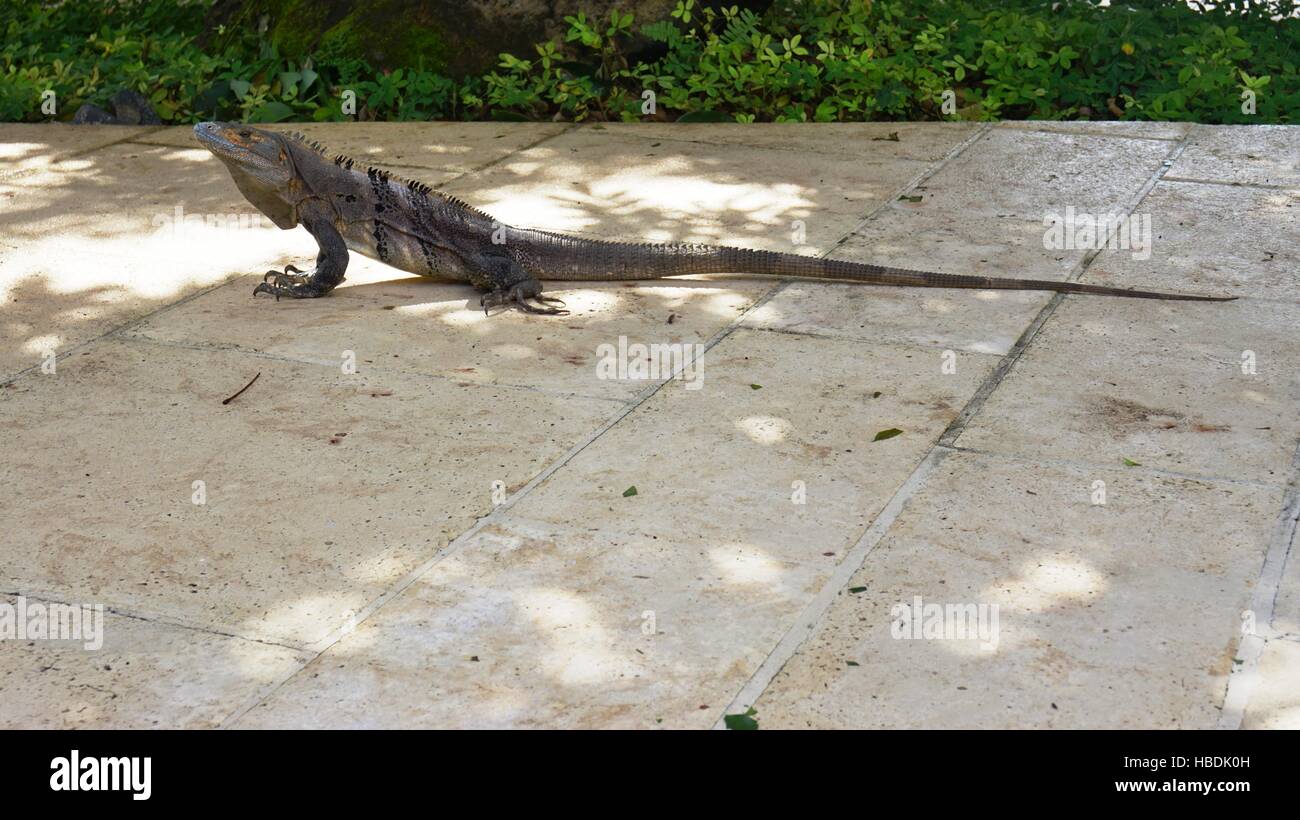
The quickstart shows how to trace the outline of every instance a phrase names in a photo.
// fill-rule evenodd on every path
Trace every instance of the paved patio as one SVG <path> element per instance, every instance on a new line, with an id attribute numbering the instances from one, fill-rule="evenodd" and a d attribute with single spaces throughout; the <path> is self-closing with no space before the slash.
<path id="1" fill-rule="evenodd" d="M 222 166 L 195 143 L 189 129 L 0 125 L 0 476 L 3 480 L 0 602 L 102 604 L 106 612 L 101 650 L 61 641 L 0 640 L 0 727 L 712 727 L 752 707 L 760 727 L 1300 727 L 1300 561 L 1288 559 L 1300 514 L 1300 297 L 1300 128 L 1048 123 L 785 126 L 432 123 L 302 126 L 330 147 L 457 194 L 508 222 L 617 240 L 717 242 L 927 269 L 1241 295 L 1237 303 L 1195 304 L 1004 292 L 887 289 L 716 276 L 639 284 L 553 285 L 572 316 L 482 315 L 472 288 L 431 283 L 354 255 L 347 282 L 328 299 L 291 302 L 249 296 L 265 269 L 315 257 L 310 237 L 257 223 Z M 1150 258 L 1126 249 L 1045 249 L 1044 215 L 1066 210 L 1152 217 Z M 704 345 L 699 382 L 600 378 L 598 348 L 627 342 Z M 896 607 L 916 599 L 995 613 L 996 638 L 896 639 Z"/>

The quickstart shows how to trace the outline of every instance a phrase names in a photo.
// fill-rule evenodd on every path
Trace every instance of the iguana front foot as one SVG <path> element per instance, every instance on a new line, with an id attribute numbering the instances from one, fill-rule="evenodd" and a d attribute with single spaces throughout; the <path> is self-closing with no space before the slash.
<path id="1" fill-rule="evenodd" d="M 266 293 L 273 295 L 278 301 L 281 296 L 292 298 L 312 298 L 321 296 L 333 289 L 324 285 L 310 274 L 305 273 L 291 265 L 286 265 L 283 272 L 272 270 L 265 273 L 263 282 L 256 287 L 253 294 Z"/>
<path id="2" fill-rule="evenodd" d="M 484 294 L 479 301 L 487 316 L 491 307 L 514 305 L 528 313 L 547 315 L 567 315 L 571 312 L 564 308 L 565 304 L 561 299 L 541 296 L 541 284 L 535 280 L 529 280 L 515 284 L 506 290 L 500 288 Z M 529 302 L 530 298 L 544 305 L 559 305 L 559 308 L 541 306 Z"/>

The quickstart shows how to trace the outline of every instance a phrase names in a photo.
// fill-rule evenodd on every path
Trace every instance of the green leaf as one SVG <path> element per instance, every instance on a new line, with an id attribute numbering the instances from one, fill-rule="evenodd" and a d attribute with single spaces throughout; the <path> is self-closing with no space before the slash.
<path id="1" fill-rule="evenodd" d="M 872 440 L 873 442 L 885 440 L 901 435 L 903 431 L 897 428 L 890 428 L 878 432 Z"/>
<path id="2" fill-rule="evenodd" d="M 635 496 L 638 494 L 637 488 L 633 485 L 626 489 L 622 494 L 623 498 Z"/>
<path id="3" fill-rule="evenodd" d="M 272 101 L 263 104 L 253 111 L 249 118 L 251 122 L 264 123 L 280 122 L 293 116 L 294 112 L 290 106 L 277 101 Z"/>
<path id="4" fill-rule="evenodd" d="M 724 725 L 729 730 L 759 730 L 758 722 L 753 718 L 757 713 L 755 709 L 751 707 L 744 714 L 730 714 L 724 716 Z"/>
<path id="5" fill-rule="evenodd" d="M 752 390 L 758 390 L 762 389 L 762 385 L 756 384 L 750 384 L 751 391 Z"/>
<path id="6" fill-rule="evenodd" d="M 1122 459 L 1124 465 L 1130 467 L 1143 466 L 1139 463 L 1126 457 Z"/>

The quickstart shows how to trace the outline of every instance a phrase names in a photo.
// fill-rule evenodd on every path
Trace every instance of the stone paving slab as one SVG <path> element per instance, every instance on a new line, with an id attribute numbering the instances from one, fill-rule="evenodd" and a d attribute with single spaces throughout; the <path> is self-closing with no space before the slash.
<path id="1" fill-rule="evenodd" d="M 869 123 L 829 123 L 810 129 L 803 123 L 766 123 L 757 127 L 752 124 L 611 123 L 583 127 L 587 131 L 606 131 L 610 136 L 693 142 L 710 145 L 754 147 L 792 151 L 810 155 L 844 154 L 869 161 L 877 161 L 887 158 L 938 162 L 963 141 L 976 133 L 981 126 L 974 123 L 931 123 L 873 122 Z"/>
<path id="2" fill-rule="evenodd" d="M 0 729 L 94 729 L 215 728 L 242 703 L 303 665 L 311 656 L 284 647 L 107 613 L 103 615 L 103 646 L 87 652 L 84 642 L 0 641 Z M 17 605 L 14 596 L 0 596 L 0 604 Z M 27 607 L 40 602 L 27 600 Z"/>
<path id="3" fill-rule="evenodd" d="M 1052 466 L 1026 460 L 959 453 L 948 456 L 928 479 L 801 649 L 782 669 L 755 705 L 763 728 L 1062 728 L 1213 728 L 1237 645 L 1240 611 L 1247 607 L 1282 491 L 1182 479 L 1133 470 Z M 942 639 L 895 638 L 892 625 L 917 595 L 923 605 L 997 605 L 997 632 L 988 649 L 953 629 Z M 1105 482 L 1105 506 L 1092 504 L 1098 480 Z"/>
<path id="4" fill-rule="evenodd" d="M 957 440 L 958 446 L 1046 459 L 1068 459 L 1122 467 L 1126 460 L 1155 469 L 1281 485 L 1290 479 L 1290 464 L 1300 430 L 1300 378 L 1293 365 L 1300 353 L 1294 329 L 1300 321 L 1300 304 L 1247 299 L 1229 303 L 1189 303 L 1112 300 L 1072 296 L 1066 298 L 1010 373 Z M 1254 352 L 1255 374 L 1242 373 L 1243 351 Z"/>
<path id="5" fill-rule="evenodd" d="M 0 544 L 0 564 L 7 568 L 4 590 L 68 601 L 86 601 L 238 635 L 301 645 L 320 640 L 491 509 L 494 480 L 512 492 L 607 418 L 610 404 L 548 396 L 534 391 L 476 386 L 368 371 L 363 364 L 352 376 L 333 368 L 256 358 L 230 351 L 196 350 L 106 339 L 61 362 L 55 375 L 29 375 L 0 393 L 6 423 L 0 430 L 0 449 L 9 454 L 0 467 L 5 486 L 24 488 L 7 506 L 8 535 Z M 230 406 L 221 404 L 260 371 L 260 380 Z M 194 504 L 195 481 L 203 482 L 204 505 Z"/>
<path id="6" fill-rule="evenodd" d="M 1086 135 L 1154 140 L 1179 140 L 1188 134 L 1192 127 L 1191 123 L 1171 122 L 1124 121 L 1098 121 L 1092 122 L 1035 120 L 1031 121 L 1007 121 L 997 123 L 995 127 L 1001 129 L 1080 135 Z"/>
<path id="7" fill-rule="evenodd" d="M 1280 729 L 1293 730 L 1300 729 L 1300 688 L 1297 684 L 1300 679 L 1300 643 L 1292 640 L 1269 640 L 1266 644 L 1259 662 L 1259 683 L 1243 718 L 1242 729 Z"/>
<path id="8" fill-rule="evenodd" d="M 240 725 L 291 725 L 330 710 L 341 725 L 708 727 L 813 594 L 992 365 L 941 375 L 936 355 L 883 346 L 872 350 L 841 341 L 738 330 L 706 354 L 700 390 L 671 384 L 578 455 L 510 511 L 508 521 L 475 537 L 279 691 Z M 874 434 L 909 419 L 903 435 L 872 443 Z M 708 453 L 686 470 L 676 454 Z M 657 624 L 648 637 L 640 631 L 649 611 Z M 795 482 L 804 482 L 805 504 L 794 503 Z M 430 697 L 409 697 L 437 680 Z"/>
<path id="9" fill-rule="evenodd" d="M 922 205 L 939 207 L 949 214 L 991 214 L 1041 223 L 1050 213 L 1064 216 L 1067 206 L 1081 213 L 1102 214 L 1121 211 L 1128 200 L 1138 194 L 1151 175 L 1160 169 L 1172 146 L 1167 142 L 1086 135 L 1068 135 L 994 128 L 979 143 L 976 150 L 968 150 L 952 160 L 919 193 L 923 196 Z"/>
<path id="10" fill-rule="evenodd" d="M 653 540 L 637 543 L 606 540 L 602 534 L 509 518 L 481 532 L 382 610 L 233 725 L 237 728 L 328 726 L 355 728 L 709 728 L 745 674 L 759 663 L 782 628 L 825 575 L 812 566 L 777 561 L 740 545 L 703 550 Z"/>
<path id="11" fill-rule="evenodd" d="M 1178 179 L 1190 179 L 1250 185 L 1263 185 L 1300 188 L 1300 130 L 1293 126 L 1258 126 L 1246 127 L 1196 125 L 1192 131 L 1188 148 L 1169 170 L 1168 177 Z"/>
<path id="12" fill-rule="evenodd" d="M 793 282 L 746 318 L 747 325 L 860 339 L 864 341 L 899 341 L 979 353 L 1004 355 L 1049 299 L 1051 294 L 1029 291 L 968 291 L 948 289 L 879 288 L 821 282 Z M 1044 250 L 1042 223 L 985 213 L 950 212 L 941 198 L 924 204 L 896 201 L 859 229 L 831 256 L 838 258 L 899 267 L 959 274 L 1058 280 L 1066 278 L 1084 258 L 1085 250 Z M 944 189 L 947 181 L 942 173 L 924 184 L 925 189 Z"/>
<path id="13" fill-rule="evenodd" d="M 892 157 L 885 149 L 852 156 L 739 145 L 713 145 L 663 138 L 657 144 L 638 138 L 617 138 L 618 130 L 596 131 L 589 129 L 575 130 L 518 153 L 480 173 L 466 174 L 444 188 L 509 224 L 588 235 L 596 238 L 659 242 L 706 242 L 811 254 L 823 253 L 859 224 L 867 211 L 892 198 L 895 192 L 928 167 L 924 161 Z M 805 240 L 796 245 L 796 221 L 804 223 Z"/>
<path id="14" fill-rule="evenodd" d="M 1160 182 L 1143 201 L 1138 213 L 1140 219 L 1151 218 L 1152 245 L 1150 250 L 1105 251 L 1093 262 L 1082 281 L 1128 288 L 1159 289 L 1214 295 L 1233 295 L 1298 301 L 1296 270 L 1300 270 L 1300 249 L 1295 240 L 1300 214 L 1300 192 L 1182 182 Z"/>
<path id="15" fill-rule="evenodd" d="M 1293 538 L 1280 581 L 1277 596 L 1274 602 L 1273 622 L 1272 626 L 1274 630 L 1292 640 L 1300 640 L 1300 553 Z"/>
<path id="16" fill-rule="evenodd" d="M 288 247 L 314 256 L 316 246 L 304 232 L 282 233 L 243 201 L 228 174 L 203 151 L 120 144 L 64 162 L 77 168 L 57 171 L 44 170 L 0 180 L 0 230 L 12 248 L 0 250 L 0 381 L 39 363 L 48 351 L 60 353 L 168 304 L 228 279 L 234 270 L 264 270 Z"/>
<path id="17" fill-rule="evenodd" d="M 235 348 L 305 361 L 337 362 L 344 350 L 354 350 L 361 363 L 384 371 L 431 375 L 461 383 L 516 385 L 614 400 L 630 400 L 645 384 L 600 378 L 601 345 L 618 346 L 620 335 L 637 344 L 702 344 L 750 305 L 770 283 L 675 281 L 628 287 L 618 284 L 549 287 L 546 292 L 565 301 L 573 316 L 486 316 L 478 304 L 480 293 L 468 285 L 438 284 L 373 263 L 354 275 L 327 300 L 293 301 L 250 296 L 260 276 L 249 276 L 136 326 L 127 335 L 179 343 Z M 230 315 L 239 315 L 242 321 L 232 325 Z"/>
<path id="18" fill-rule="evenodd" d="M 945 373 L 941 352 L 894 345 L 867 347 L 843 340 L 737 330 L 705 354 L 698 389 L 675 381 L 591 445 L 515 509 L 522 516 L 559 525 L 586 521 L 602 509 L 600 529 L 626 538 L 651 536 L 706 545 L 725 538 L 751 544 L 781 561 L 817 560 L 855 540 L 995 365 L 992 357 L 972 357 L 954 373 Z M 807 504 L 792 504 L 793 482 L 803 482 Z M 708 454 L 685 467 L 674 453 Z M 896 437 L 873 442 L 879 431 L 902 429 Z M 621 494 L 632 485 L 639 493 L 627 504 Z"/>
<path id="19" fill-rule="evenodd" d="M 1113 138 L 995 130 L 863 225 L 834 255 L 843 258 L 908 268 L 961 274 L 1043 279 L 1065 279 L 1085 258 L 1086 250 L 1048 248 L 1045 239 L 1047 214 L 1064 216 L 1067 207 L 1091 208 L 1098 213 L 1120 213 L 1169 148 L 1140 142 L 1129 157 L 1123 142 Z M 899 340 L 979 353 L 1006 354 L 1051 295 L 1030 291 L 976 291 L 875 288 L 795 282 L 746 319 L 752 325 L 872 340 Z M 988 197 L 986 187 L 1005 177 L 1004 159 L 1009 153 L 1021 159 L 1014 192 L 1017 202 L 1037 202 L 1042 209 L 1036 213 L 1019 208 L 987 207 L 999 196 Z M 1063 180 L 1082 157 L 1092 157 L 1100 150 L 1115 160 L 1092 169 L 1080 180 Z"/>
<path id="20" fill-rule="evenodd" d="M 63 170 L 73 170 L 79 165 L 68 161 L 77 155 L 84 154 L 124 140 L 143 137 L 159 129 L 149 126 L 98 126 L 80 127 L 63 124 L 0 123 L 0 178 L 36 170 L 48 169 L 58 166 Z"/>

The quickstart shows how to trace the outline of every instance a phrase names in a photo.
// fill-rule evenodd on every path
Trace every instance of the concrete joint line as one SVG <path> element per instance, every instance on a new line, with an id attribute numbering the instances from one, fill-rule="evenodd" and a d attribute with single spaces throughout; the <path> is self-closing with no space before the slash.
<path id="1" fill-rule="evenodd" d="M 300 653 L 304 651 L 304 646 L 300 644 L 253 637 L 166 615 L 135 611 L 108 604 L 102 604 L 104 613 L 147 623 L 157 624 L 169 627 L 288 649 Z M 88 606 L 96 606 L 90 602 L 72 602 L 38 592 L 15 590 L 0 590 L 0 596 L 21 597 L 30 600 L 73 607 Z"/>
<path id="2" fill-rule="evenodd" d="M 1168 176 L 1163 178 L 1163 181 L 1190 184 L 1213 186 L 1248 188 L 1256 188 L 1266 190 L 1274 190 L 1288 192 L 1300 193 L 1300 186 L 1293 185 L 1261 183 L 1227 180 L 1219 180 L 1185 177 Z"/>
<path id="3" fill-rule="evenodd" d="M 880 513 L 857 541 L 772 650 L 734 697 L 714 724 L 713 729 L 725 729 L 725 715 L 743 712 L 755 704 L 771 682 L 819 625 L 827 612 L 879 542 L 884 538 L 906 505 L 950 451 L 934 446 L 893 495 Z"/>
<path id="4" fill-rule="evenodd" d="M 915 175 L 891 194 L 887 199 L 870 209 L 856 225 L 837 240 L 827 252 L 821 255 L 827 257 L 868 224 L 881 212 L 892 205 L 919 185 L 932 178 L 973 145 L 986 137 L 993 129 L 993 125 L 986 123 L 948 151 L 943 157 L 929 167 Z"/>
<path id="5" fill-rule="evenodd" d="M 175 301 L 160 306 L 149 312 L 111 328 L 99 335 L 69 347 L 56 355 L 55 362 L 65 360 L 74 353 L 107 338 L 113 337 L 145 322 L 170 310 L 225 286 L 245 274 L 232 274 L 226 278 L 209 286 L 196 291 Z M 40 363 L 19 371 L 8 376 L 0 377 L 0 387 L 13 383 L 26 374 L 39 370 Z"/>
<path id="6" fill-rule="evenodd" d="M 349 634 L 392 599 L 398 596 L 446 558 L 454 554 L 486 527 L 506 518 L 509 511 L 537 487 L 649 399 L 682 371 L 675 371 L 672 377 L 648 385 L 595 430 L 538 473 L 523 487 L 489 512 L 378 596 L 342 625 L 308 648 L 313 657 L 279 681 L 263 689 L 223 720 L 219 728 L 228 728 L 244 715 L 265 701 L 291 679 Z M 706 352 L 730 332 L 730 326 L 715 334 L 705 345 Z M 743 319 L 746 311 L 736 321 Z"/>
<path id="7" fill-rule="evenodd" d="M 1240 729 L 1245 711 L 1259 683 L 1259 662 L 1268 638 L 1283 637 L 1272 627 L 1275 605 L 1284 569 L 1300 523 L 1300 445 L 1292 457 L 1292 479 L 1285 495 L 1265 557 L 1250 605 L 1257 624 L 1263 625 L 1262 634 L 1242 635 L 1237 656 L 1243 662 L 1230 671 L 1217 729 Z"/>
<path id="8" fill-rule="evenodd" d="M 994 124 L 1000 131 L 1042 134 L 1049 134 L 1062 136 L 1136 140 L 1172 143 L 1181 141 L 1184 137 L 1160 137 L 1132 134 L 1108 132 L 1103 129 L 1090 129 L 1072 130 L 1061 128 L 1042 127 L 1020 128 L 1006 126 L 1007 121 L 1001 121 Z M 1031 121 L 1012 121 L 1016 122 L 1033 122 Z"/>
<path id="9" fill-rule="evenodd" d="M 996 451 L 979 448 L 969 447 L 948 443 L 935 445 L 957 452 L 994 458 L 1079 469 L 1091 472 L 1108 471 L 1123 469 L 1126 474 L 1143 474 L 1204 483 L 1221 484 L 1259 489 L 1274 489 L 1280 485 L 1264 481 L 1191 473 L 1147 466 L 1119 468 L 1116 464 L 1108 464 L 1074 459 L 1046 458 L 1040 456 L 1008 451 Z"/>
<path id="10" fill-rule="evenodd" d="M 909 499 L 949 451 L 933 446 L 846 555 L 826 582 L 724 710 L 714 725 L 714 729 L 725 729 L 725 716 L 743 711 L 753 705 L 774 678 L 817 626 L 823 616 L 877 543 L 883 538 Z M 917 175 L 880 204 L 873 208 L 822 257 L 827 257 L 883 210 L 909 191 L 939 173 L 946 165 L 988 134 L 993 128 L 992 124 L 986 124 L 949 151 L 944 158 Z M 763 303 L 792 280 L 785 280 L 765 296 Z"/>
<path id="11" fill-rule="evenodd" d="M 744 329 L 756 332 L 767 333 L 854 343 L 863 343 L 878 347 L 896 348 L 921 352 L 938 353 L 944 350 L 943 346 L 902 339 L 875 340 L 859 338 L 820 330 L 807 330 L 792 328 L 760 326 L 749 326 Z M 959 350 L 962 356 L 981 357 L 986 360 L 991 359 L 1000 359 L 1003 354 L 989 353 L 972 350 Z"/>
<path id="12" fill-rule="evenodd" d="M 32 168 L 20 171 L 11 172 L 0 172 L 0 179 L 16 180 L 41 171 L 52 170 L 54 166 L 65 161 L 88 155 L 111 147 L 132 142 L 137 139 L 164 129 L 169 126 L 149 126 L 150 130 L 134 136 L 125 136 L 119 139 L 97 146 L 69 152 L 58 155 L 51 160 L 50 167 L 44 168 Z M 91 125 L 82 127 L 96 128 L 101 126 Z"/>
<path id="13" fill-rule="evenodd" d="M 438 184 L 442 186 L 462 178 L 482 173 L 507 161 L 523 152 L 539 146 L 546 142 L 568 134 L 581 126 L 577 123 L 572 123 L 563 129 L 552 134 L 543 136 L 516 149 L 499 158 L 442 179 Z"/>

